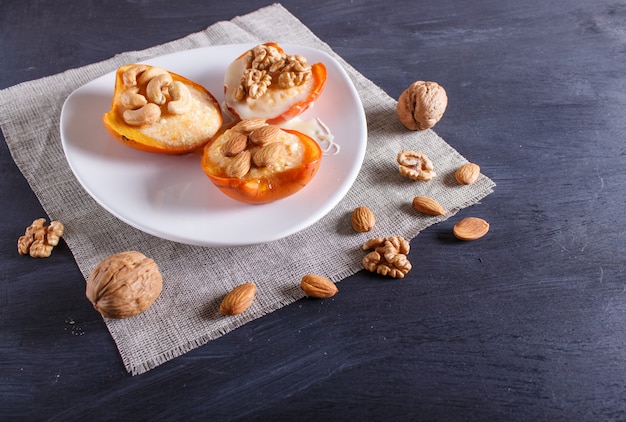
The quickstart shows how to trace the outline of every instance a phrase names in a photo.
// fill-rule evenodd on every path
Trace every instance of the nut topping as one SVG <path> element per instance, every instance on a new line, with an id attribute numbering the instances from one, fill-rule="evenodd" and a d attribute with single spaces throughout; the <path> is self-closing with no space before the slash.
<path id="1" fill-rule="evenodd" d="M 245 150 L 247 145 L 248 139 L 245 135 L 239 135 L 234 136 L 226 141 L 221 147 L 220 151 L 224 156 L 229 157 L 233 157 L 238 154 Z"/>
<path id="2" fill-rule="evenodd" d="M 121 94 L 120 101 L 123 106 L 128 109 L 135 110 L 140 108 L 147 104 L 147 99 L 143 95 L 139 94 L 139 87 L 131 87 Z"/>
<path id="3" fill-rule="evenodd" d="M 142 86 L 146 86 L 150 81 L 152 79 L 160 75 L 168 73 L 165 69 L 157 67 L 146 67 L 146 69 L 138 75 L 137 81 L 137 85 Z"/>
<path id="4" fill-rule="evenodd" d="M 264 70 L 252 69 L 248 69 L 244 71 L 241 83 L 238 88 L 235 94 L 235 99 L 242 100 L 246 98 L 257 99 L 267 92 L 267 90 L 271 83 L 272 77 Z"/>
<path id="5" fill-rule="evenodd" d="M 264 119 L 252 118 L 240 121 L 224 134 L 226 138 L 220 147 L 219 151 L 222 156 L 232 159 L 223 170 L 227 177 L 244 178 L 253 165 L 258 168 L 263 168 L 279 162 L 282 156 L 288 154 L 286 143 L 282 142 L 287 134 L 278 126 L 267 124 Z"/>
<path id="6" fill-rule="evenodd" d="M 244 60 L 244 71 L 240 83 L 235 92 L 235 98 L 240 101 L 247 99 L 245 98 L 257 99 L 267 92 L 270 86 L 275 83 L 281 88 L 286 88 L 303 85 L 310 79 L 312 74 L 311 66 L 307 64 L 306 59 L 300 55 L 289 55 L 282 53 L 275 47 L 271 45 L 259 45 L 248 51 Z"/>
<path id="7" fill-rule="evenodd" d="M 261 118 L 253 117 L 254 118 L 249 118 L 242 120 L 235 125 L 232 129 L 245 135 L 249 135 L 252 132 L 264 126 L 267 126 L 266 120 Z"/>
<path id="8" fill-rule="evenodd" d="M 266 144 L 256 151 L 253 157 L 253 163 L 258 167 L 266 167 L 270 165 L 275 162 L 280 156 L 284 149 L 282 142 L 271 142 Z"/>
<path id="9" fill-rule="evenodd" d="M 281 134 L 281 130 L 278 126 L 274 125 L 266 125 L 251 132 L 249 136 L 250 141 L 258 145 L 263 145 L 273 140 Z"/>
<path id="10" fill-rule="evenodd" d="M 244 150 L 232 158 L 232 159 L 225 169 L 225 172 L 228 177 L 243 178 L 247 174 L 251 167 L 251 154 L 249 150 Z"/>
<path id="11" fill-rule="evenodd" d="M 291 55 L 274 64 L 270 70 L 275 73 L 280 71 L 278 78 L 278 84 L 280 88 L 288 88 L 304 84 L 311 76 L 311 67 L 306 63 L 306 58 L 301 55 Z"/>
<path id="12" fill-rule="evenodd" d="M 193 98 L 189 87 L 181 81 L 174 81 L 172 75 L 165 69 L 143 65 L 132 65 L 126 69 L 122 75 L 122 79 L 125 89 L 121 94 L 120 99 L 122 118 L 128 125 L 135 126 L 149 125 L 159 121 L 162 113 L 161 106 L 167 105 L 166 109 L 170 114 L 180 115 L 189 112 L 193 105 Z"/>
<path id="13" fill-rule="evenodd" d="M 167 90 L 168 85 L 174 81 L 169 73 L 163 73 L 151 79 L 150 79 L 146 87 L 146 96 L 149 101 L 158 105 L 162 105 L 166 103 L 167 99 L 163 92 Z"/>
<path id="14" fill-rule="evenodd" d="M 156 104 L 152 103 L 148 103 L 140 108 L 136 110 L 127 109 L 123 113 L 123 118 L 126 123 L 133 126 L 138 126 L 155 123 L 160 119 L 161 115 L 161 111 L 160 107 Z"/>
<path id="15" fill-rule="evenodd" d="M 171 99 L 167 106 L 169 112 L 173 114 L 184 114 L 188 112 L 191 108 L 193 104 L 193 100 L 191 94 L 188 87 L 184 83 L 180 81 L 174 81 L 168 86 L 168 91 Z"/>
<path id="16" fill-rule="evenodd" d="M 147 69 L 146 65 L 137 64 L 139 65 L 134 65 L 130 67 L 124 72 L 122 76 L 124 85 L 128 87 L 135 87 L 137 84 L 137 77 Z"/>
<path id="17" fill-rule="evenodd" d="M 267 69 L 271 68 L 273 64 L 281 60 L 283 56 L 276 47 L 269 45 L 257 45 L 246 54 L 245 61 L 245 65 L 247 68 L 258 69 Z"/>

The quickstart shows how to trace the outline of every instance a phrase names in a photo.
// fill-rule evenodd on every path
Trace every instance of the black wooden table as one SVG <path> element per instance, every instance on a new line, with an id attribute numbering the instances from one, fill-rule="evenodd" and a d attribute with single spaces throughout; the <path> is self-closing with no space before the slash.
<path id="1" fill-rule="evenodd" d="M 351 64 L 395 98 L 414 80 L 435 80 L 446 88 L 451 103 L 435 131 L 497 183 L 495 193 L 457 215 L 482 217 L 492 225 L 488 236 L 475 242 L 459 242 L 449 233 L 456 218 L 428 228 L 412 241 L 413 270 L 405 281 L 389 281 L 362 272 L 340 283 L 341 294 L 329 301 L 302 300 L 245 326 L 141 376 L 128 376 L 103 322 L 84 296 L 84 281 L 65 243 L 44 261 L 18 256 L 15 242 L 32 220 L 46 215 L 12 159 L 5 143 L 0 143 L 0 204 L 0 420 L 381 420 L 561 420 L 598 421 L 626 419 L 626 261 L 625 257 L 626 115 L 626 2 L 611 0 L 566 0 L 318 1 L 285 0 L 282 4 Z M 117 53 L 161 44 L 268 4 L 267 0 L 212 2 L 190 0 L 138 2 L 0 0 L 0 89 L 105 59 Z"/>

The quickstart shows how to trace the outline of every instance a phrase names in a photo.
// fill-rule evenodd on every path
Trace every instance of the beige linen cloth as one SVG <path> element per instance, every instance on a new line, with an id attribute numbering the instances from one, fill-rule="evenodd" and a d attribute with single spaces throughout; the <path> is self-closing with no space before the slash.
<path id="1" fill-rule="evenodd" d="M 144 50 L 123 53 L 108 60 L 8 88 L 0 92 L 0 125 L 13 157 L 51 219 L 62 221 L 66 227 L 64 238 L 85 278 L 104 257 L 126 250 L 138 250 L 158 262 L 164 281 L 164 289 L 155 304 L 143 314 L 123 320 L 105 320 L 127 370 L 133 375 L 145 372 L 253 320 L 302 298 L 298 282 L 305 273 L 321 274 L 336 282 L 361 270 L 362 245 L 369 237 L 399 235 L 411 239 L 427 226 L 441 221 L 490 194 L 495 184 L 482 174 L 474 185 L 460 186 L 454 181 L 453 170 L 467 161 L 432 130 L 412 132 L 400 125 L 395 113 L 396 101 L 354 69 L 280 4 L 275 4 L 245 15 L 212 25 L 205 30 L 166 44 Z M 259 43 L 268 41 L 308 46 L 327 52 L 345 68 L 361 97 L 368 123 L 368 142 L 365 160 L 357 180 L 343 200 L 319 222 L 300 232 L 268 244 L 231 248 L 211 248 L 186 245 L 154 237 L 125 224 L 99 206 L 82 188 L 68 166 L 61 146 L 59 122 L 62 105 L 71 92 L 86 83 L 123 65 L 183 50 L 220 44 Z M 430 182 L 411 182 L 399 176 L 395 159 L 401 148 L 425 151 L 435 164 L 439 176 Z M 220 316 L 219 304 L 224 295 L 238 284 L 251 281 L 257 285 L 259 291 L 250 309 L 237 317 Z M 372 234 L 358 234 L 351 229 L 350 214 L 354 208 L 364 204 L 376 212 L 377 224 Z M 421 216 L 411 208 L 411 200 L 417 193 L 434 197 L 450 212 L 444 217 Z"/>

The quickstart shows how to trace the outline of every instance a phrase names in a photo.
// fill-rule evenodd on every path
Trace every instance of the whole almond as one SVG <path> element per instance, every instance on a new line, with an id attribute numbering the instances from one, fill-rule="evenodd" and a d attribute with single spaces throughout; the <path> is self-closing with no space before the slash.
<path id="1" fill-rule="evenodd" d="M 315 298 L 328 298 L 334 296 L 338 291 L 338 289 L 334 283 L 325 277 L 313 274 L 308 274 L 302 277 L 300 285 L 301 288 L 307 296 Z"/>
<path id="2" fill-rule="evenodd" d="M 250 133 L 249 137 L 250 141 L 258 145 L 263 145 L 268 143 L 274 141 L 277 136 L 279 136 L 282 130 L 278 126 L 272 125 L 267 125 L 257 129 Z"/>
<path id="3" fill-rule="evenodd" d="M 471 184 L 475 182 L 478 178 L 480 174 L 480 168 L 477 164 L 471 163 L 466 163 L 457 169 L 455 173 L 455 178 L 458 183 L 465 185 Z"/>
<path id="4" fill-rule="evenodd" d="M 469 241 L 478 239 L 486 235 L 489 230 L 489 224 L 484 220 L 479 218 L 473 217 L 468 217 L 461 220 L 454 225 L 453 232 L 454 236 L 461 240 Z"/>
<path id="5" fill-rule="evenodd" d="M 376 221 L 373 213 L 370 209 L 365 206 L 359 206 L 354 210 L 352 214 L 351 221 L 353 227 L 356 232 L 367 232 L 371 230 L 374 226 Z"/>
<path id="6" fill-rule="evenodd" d="M 226 176 L 236 178 L 243 178 L 247 174 L 250 169 L 251 165 L 251 156 L 250 151 L 244 150 L 232 158 L 230 162 L 225 169 Z"/>
<path id="7" fill-rule="evenodd" d="M 445 215 L 445 209 L 435 199 L 425 196 L 415 196 L 412 203 L 414 209 L 422 213 L 429 215 L 436 216 Z"/>
<path id="8" fill-rule="evenodd" d="M 245 149 L 247 145 L 247 136 L 240 134 L 236 134 L 225 142 L 222 145 L 220 149 L 221 154 L 227 157 L 234 157 Z"/>
<path id="9" fill-rule="evenodd" d="M 283 143 L 279 142 L 271 142 L 264 145 L 259 149 L 255 153 L 252 159 L 255 165 L 259 167 L 266 167 L 273 163 L 275 163 L 280 156 L 283 151 Z"/>
<path id="10" fill-rule="evenodd" d="M 227 316 L 237 315 L 245 311 L 253 302 L 256 292 L 256 286 L 252 283 L 245 283 L 236 287 L 224 297 L 220 305 L 220 313 Z"/>
<path id="11" fill-rule="evenodd" d="M 241 121 L 236 124 L 232 129 L 243 134 L 247 135 L 253 131 L 267 125 L 265 119 L 253 117 L 254 118 L 248 118 Z"/>

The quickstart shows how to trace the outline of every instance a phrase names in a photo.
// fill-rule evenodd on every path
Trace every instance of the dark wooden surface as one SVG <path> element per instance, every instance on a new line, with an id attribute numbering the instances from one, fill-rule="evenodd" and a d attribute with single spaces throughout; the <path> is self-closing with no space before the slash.
<path id="1" fill-rule="evenodd" d="M 568 0 L 314 1 L 285 0 L 282 4 L 351 64 L 395 98 L 415 79 L 436 80 L 446 88 L 451 103 L 436 131 L 498 184 L 494 194 L 452 219 L 423 231 L 412 243 L 413 272 L 404 281 L 389 281 L 362 272 L 340 283 L 340 294 L 330 301 L 303 300 L 256 321 L 141 376 L 128 376 L 106 327 L 84 296 L 84 282 L 66 245 L 62 244 L 48 260 L 36 260 L 18 256 L 14 245 L 28 223 L 45 213 L 12 160 L 5 143 L 0 143 L 0 204 L 0 420 L 359 420 L 556 420 L 601 421 L 626 419 L 626 280 L 625 273 L 626 99 L 626 2 L 611 0 Z M 119 52 L 154 46 L 271 3 L 267 1 L 62 1 L 0 0 L 0 89 L 105 59 Z M 491 232 L 479 241 L 462 244 L 450 235 L 453 222 L 465 216 L 480 216 L 491 223 Z"/>

